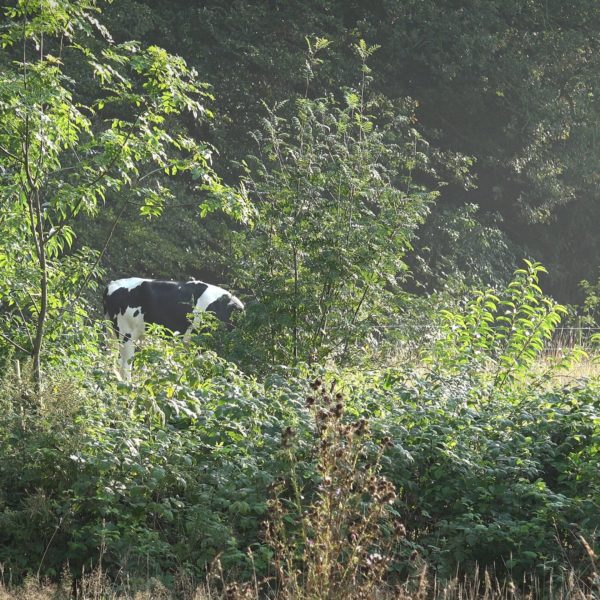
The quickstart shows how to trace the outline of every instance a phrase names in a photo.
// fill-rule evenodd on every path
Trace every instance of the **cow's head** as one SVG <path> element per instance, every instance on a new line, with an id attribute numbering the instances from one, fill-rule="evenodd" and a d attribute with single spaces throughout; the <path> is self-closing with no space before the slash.
<path id="1" fill-rule="evenodd" d="M 244 310 L 244 304 L 237 298 L 227 291 L 222 288 L 202 282 L 192 281 L 187 284 L 195 287 L 194 292 L 196 310 L 205 310 L 214 314 L 218 319 L 226 324 L 230 329 L 231 325 L 233 312 Z"/>
<path id="2" fill-rule="evenodd" d="M 244 304 L 239 299 L 229 293 L 223 295 L 206 308 L 212 312 L 222 321 L 226 324 L 230 330 L 232 326 L 232 315 L 237 311 L 244 311 Z"/>

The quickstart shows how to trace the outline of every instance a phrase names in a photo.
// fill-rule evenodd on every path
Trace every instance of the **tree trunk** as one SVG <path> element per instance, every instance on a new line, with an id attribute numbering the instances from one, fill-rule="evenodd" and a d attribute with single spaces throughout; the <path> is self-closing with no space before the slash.
<path id="1" fill-rule="evenodd" d="M 298 304 L 299 300 L 298 295 L 299 291 L 298 270 L 298 259 L 296 247 L 294 245 L 293 252 L 294 285 L 293 324 L 293 364 L 296 365 L 298 361 L 298 348 L 299 342 L 298 338 L 299 334 L 298 327 Z"/>
<path id="2" fill-rule="evenodd" d="M 48 298 L 48 275 L 46 255 L 46 248 L 44 235 L 43 218 L 39 194 L 35 191 L 35 202 L 33 206 L 36 219 L 35 225 L 32 229 L 32 233 L 36 241 L 36 245 L 40 270 L 40 302 L 32 352 L 33 370 L 33 375 L 38 390 L 41 386 L 42 379 L 41 370 L 41 357 L 47 312 Z"/>
<path id="3" fill-rule="evenodd" d="M 40 287 L 41 297 L 32 353 L 33 367 L 33 374 L 35 382 L 38 388 L 41 386 L 42 377 L 41 376 L 41 354 L 44 335 L 47 310 L 48 284 L 46 261 L 45 263 L 45 255 L 40 263 L 41 272 Z"/>

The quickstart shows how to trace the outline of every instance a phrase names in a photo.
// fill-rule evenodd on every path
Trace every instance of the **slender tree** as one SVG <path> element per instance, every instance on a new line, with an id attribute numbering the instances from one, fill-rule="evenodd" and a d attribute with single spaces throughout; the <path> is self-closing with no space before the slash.
<path id="1" fill-rule="evenodd" d="M 0 77 L 0 264 L 6 273 L 0 292 L 0 301 L 5 309 L 4 325 L 19 323 L 21 334 L 5 327 L 3 342 L 31 355 L 35 380 L 40 384 L 42 352 L 49 319 L 62 319 L 68 301 L 53 284 L 65 280 L 58 277 L 64 264 L 61 260 L 74 239 L 73 221 L 82 213 L 97 214 L 108 196 L 127 193 L 138 200 L 142 215 L 158 216 L 171 195 L 164 178 L 184 171 L 195 183 L 202 215 L 219 208 L 238 218 L 247 217 L 247 205 L 241 195 L 223 185 L 211 167 L 212 147 L 195 140 L 177 118 L 188 112 L 192 121 L 211 116 L 204 104 L 212 99 L 205 85 L 197 82 L 195 72 L 187 67 L 185 61 L 154 45 L 144 49 L 136 42 L 116 44 L 98 19 L 100 11 L 95 0 L 52 2 L 48 0 L 19 0 L 4 11 L 8 22 L 0 41 L 13 58 Z M 76 64 L 77 81 L 68 75 Z"/>
<path id="2" fill-rule="evenodd" d="M 369 92 L 371 73 L 366 61 L 376 49 L 361 41 L 355 48 L 362 64 L 358 86 L 343 90 L 339 97 L 331 95 L 313 100 L 306 95 L 295 102 L 269 111 L 262 130 L 255 134 L 261 154 L 249 160 L 246 186 L 254 196 L 258 214 L 256 229 L 246 234 L 240 254 L 240 280 L 260 301 L 255 311 L 250 310 L 245 326 L 263 331 L 254 347 L 255 355 L 262 339 L 265 355 L 274 363 L 318 362 L 330 357 L 347 356 L 350 349 L 374 344 L 378 326 L 384 326 L 398 307 L 400 284 L 405 267 L 404 259 L 418 225 L 422 223 L 436 194 L 413 181 L 413 169 L 427 169 L 426 143 L 411 125 L 411 102 L 394 105 Z M 318 60 L 317 53 L 328 45 L 320 38 L 310 45 L 306 71 L 306 89 Z"/>

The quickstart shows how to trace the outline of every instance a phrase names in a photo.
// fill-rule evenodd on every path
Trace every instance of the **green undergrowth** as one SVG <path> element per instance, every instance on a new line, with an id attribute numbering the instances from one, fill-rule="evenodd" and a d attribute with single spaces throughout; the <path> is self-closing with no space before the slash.
<path id="1" fill-rule="evenodd" d="M 430 574 L 443 581 L 477 566 L 500 578 L 563 581 L 572 570 L 592 587 L 596 582 L 593 549 L 600 525 L 598 463 L 600 444 L 600 383 L 590 379 L 566 387 L 537 384 L 538 377 L 515 379 L 499 388 L 492 378 L 473 369 L 449 373 L 408 368 L 359 373 L 349 370 L 279 369 L 261 381 L 245 375 L 225 360 L 174 341 L 156 339 L 137 355 L 133 385 L 119 384 L 105 366 L 91 370 L 89 379 L 73 379 L 58 370 L 48 373 L 48 383 L 38 396 L 12 373 L 5 376 L 0 394 L 0 557 L 5 581 L 19 582 L 28 576 L 58 578 L 66 567 L 76 579 L 100 566 L 112 581 L 142 582 L 154 576 L 171 590 L 183 579 L 201 583 L 217 563 L 228 580 L 276 579 L 278 547 L 267 534 L 277 490 L 296 490 L 296 511 L 312 510 L 324 483 L 319 420 L 311 404 L 316 388 L 333 386 L 343 397 L 343 411 L 333 394 L 324 410 L 337 412 L 340 424 L 364 428 L 354 465 L 358 473 L 370 468 L 378 446 L 386 449 L 377 457 L 379 473 L 394 489 L 388 517 L 403 526 L 382 526 L 380 543 L 385 552 L 385 582 L 404 582 L 417 560 L 428 565 Z M 302 547 L 301 519 L 283 515 L 292 549 Z"/>

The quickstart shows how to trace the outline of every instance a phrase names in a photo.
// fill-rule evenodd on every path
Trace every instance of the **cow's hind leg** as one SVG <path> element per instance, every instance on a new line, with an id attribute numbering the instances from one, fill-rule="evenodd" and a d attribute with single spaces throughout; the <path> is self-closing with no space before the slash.
<path id="1" fill-rule="evenodd" d="M 120 351 L 120 339 L 116 321 L 110 319 L 108 315 L 105 315 L 106 325 L 104 336 L 105 344 L 103 345 L 108 356 L 107 361 L 110 366 L 110 370 L 117 375 L 120 375 L 119 370 L 116 364 L 116 359 L 117 355 Z"/>
<path id="2" fill-rule="evenodd" d="M 120 362 L 119 369 L 122 380 L 129 383 L 131 380 L 131 374 L 133 357 L 135 352 L 135 344 L 132 339 L 131 334 L 127 333 L 120 342 Z"/>

